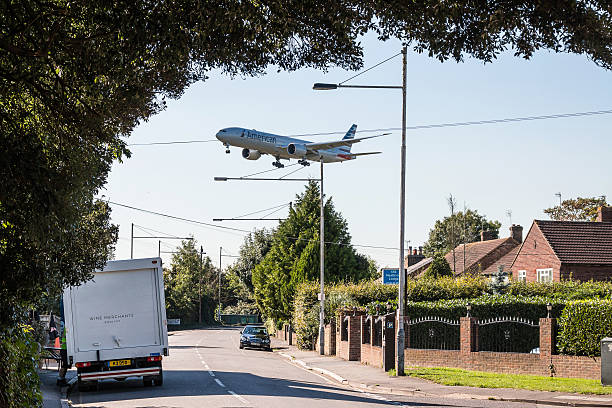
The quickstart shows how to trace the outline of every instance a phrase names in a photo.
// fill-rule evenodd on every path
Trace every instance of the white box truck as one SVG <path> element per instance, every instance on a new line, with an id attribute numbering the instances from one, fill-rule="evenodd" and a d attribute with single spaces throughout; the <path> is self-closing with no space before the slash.
<path id="1" fill-rule="evenodd" d="M 129 377 L 142 377 L 145 386 L 163 385 L 162 357 L 168 355 L 168 340 L 164 293 L 162 263 L 160 258 L 109 261 L 102 271 L 95 271 L 93 279 L 77 287 L 66 288 L 63 296 L 65 320 L 68 365 L 77 367 L 78 385 L 80 390 L 97 386 L 98 381 L 104 379 L 124 380 Z"/>

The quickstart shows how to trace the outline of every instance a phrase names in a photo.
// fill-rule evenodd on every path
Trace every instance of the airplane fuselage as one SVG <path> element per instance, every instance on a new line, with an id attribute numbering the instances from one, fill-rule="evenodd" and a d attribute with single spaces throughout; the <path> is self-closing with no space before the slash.
<path id="1" fill-rule="evenodd" d="M 327 149 L 320 149 L 316 151 L 308 151 L 305 147 L 310 141 L 267 133 L 250 129 L 235 127 L 221 129 L 216 135 L 217 139 L 227 146 L 233 146 L 243 148 L 243 157 L 249 159 L 255 159 L 259 158 L 259 154 L 267 154 L 279 159 L 293 159 L 315 161 L 326 163 L 338 162 L 355 159 L 350 152 L 350 148 L 344 146 Z"/>

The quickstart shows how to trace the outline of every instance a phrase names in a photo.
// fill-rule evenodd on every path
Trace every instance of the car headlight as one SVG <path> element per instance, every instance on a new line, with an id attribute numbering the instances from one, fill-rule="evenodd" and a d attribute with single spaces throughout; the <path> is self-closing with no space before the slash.
<path id="1" fill-rule="evenodd" d="M 241 336 L 240 339 L 242 341 L 247 341 L 248 340 L 245 336 Z"/>
<path id="2" fill-rule="evenodd" d="M 268 343 L 271 341 L 268 339 L 263 339 L 262 342 L 264 343 Z"/>

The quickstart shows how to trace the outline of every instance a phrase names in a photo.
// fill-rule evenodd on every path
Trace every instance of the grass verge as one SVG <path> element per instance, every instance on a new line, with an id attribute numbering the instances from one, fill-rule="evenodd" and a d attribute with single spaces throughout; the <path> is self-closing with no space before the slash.
<path id="1" fill-rule="evenodd" d="M 596 380 L 525 375 L 511 374 L 505 374 L 465 370 L 454 368 L 430 368 L 412 367 L 404 370 L 407 376 L 425 379 L 440 384 L 454 386 L 466 386 L 484 388 L 509 388 L 542 391 L 551 391 L 587 394 L 612 394 L 612 387 L 606 387 Z M 395 370 L 390 370 L 389 375 L 395 375 Z"/>

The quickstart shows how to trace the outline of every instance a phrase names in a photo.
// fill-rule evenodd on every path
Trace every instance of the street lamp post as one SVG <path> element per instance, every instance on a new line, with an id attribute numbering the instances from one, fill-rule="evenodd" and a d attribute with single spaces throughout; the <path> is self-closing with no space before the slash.
<path id="1" fill-rule="evenodd" d="M 398 300 L 396 350 L 396 375 L 404 375 L 404 350 L 405 342 L 404 319 L 404 310 L 405 302 L 404 298 L 405 284 L 404 249 L 405 223 L 405 188 L 406 166 L 406 109 L 407 87 L 407 46 L 404 46 L 401 52 L 403 56 L 402 86 L 357 85 L 332 84 L 328 83 L 314 83 L 313 90 L 334 90 L 340 88 L 383 89 L 402 89 L 402 120 L 401 149 L 400 154 L 401 158 L 400 189 L 400 216 L 399 271 Z"/>
<path id="2" fill-rule="evenodd" d="M 319 351 L 320 355 L 324 355 L 324 335 L 325 329 L 324 325 L 325 313 L 324 306 L 325 306 L 324 283 L 324 254 L 325 250 L 324 245 L 324 210 L 323 175 L 323 162 L 321 157 L 320 194 L 320 296 L 320 308 L 319 331 Z"/>

